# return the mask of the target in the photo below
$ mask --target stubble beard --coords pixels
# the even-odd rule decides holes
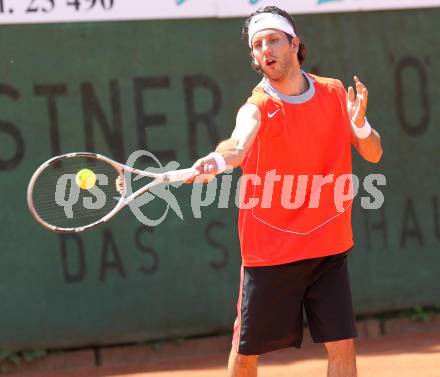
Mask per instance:
[[[286,59],[281,59],[276,62],[277,66],[275,70],[267,69],[262,69],[264,76],[265,76],[270,80],[276,82],[284,80],[288,76],[289,72],[289,65],[293,63],[291,62],[290,62]]]

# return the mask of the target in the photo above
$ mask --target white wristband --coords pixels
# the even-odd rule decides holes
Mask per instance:
[[[371,133],[372,129],[366,117],[365,118],[365,122],[363,126],[361,127],[360,128],[355,125],[353,121],[351,123],[353,130],[358,139],[364,139],[368,137]]]
[[[226,162],[224,158],[220,153],[216,152],[211,152],[210,155],[215,161],[217,165],[217,174],[223,173],[226,169]]]

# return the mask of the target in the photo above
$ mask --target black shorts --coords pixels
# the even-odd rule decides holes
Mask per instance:
[[[282,265],[263,267],[243,267],[240,294],[237,307],[238,313],[234,328],[233,347],[239,354],[248,355],[256,355],[291,346],[299,348],[302,342],[303,334],[303,307],[306,313],[311,336],[315,342],[320,343],[353,338],[357,336],[352,304],[351,290],[347,262],[347,252],[336,255],[305,260]]]

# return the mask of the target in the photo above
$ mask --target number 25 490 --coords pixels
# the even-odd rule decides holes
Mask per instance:
[[[108,10],[112,9],[114,4],[114,0],[66,0],[66,6],[73,7],[76,11],[80,10],[84,10],[88,11],[94,8],[98,5],[104,10]],[[31,13],[42,12],[46,13],[50,12],[55,9],[56,5],[55,0],[31,0],[26,10],[26,13]]]

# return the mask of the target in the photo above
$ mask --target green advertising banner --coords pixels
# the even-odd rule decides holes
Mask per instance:
[[[247,44],[240,39],[242,19],[204,19],[196,20],[0,26],[0,186],[2,202],[0,264],[0,335],[0,348],[18,349],[88,346],[217,333],[232,330],[238,291],[240,259],[236,227],[238,210],[234,202],[239,171],[234,172],[229,198],[207,198],[198,211],[191,208],[191,198],[202,190],[188,185],[171,189],[181,207],[183,220],[170,209],[164,221],[154,227],[144,226],[127,207],[108,224],[87,233],[62,236],[45,230],[31,217],[26,204],[26,187],[33,172],[42,162],[57,154],[75,151],[94,151],[124,163],[133,151],[144,150],[153,153],[164,166],[173,161],[186,168],[232,133],[236,112],[260,78],[250,68]],[[353,216],[356,245],[350,258],[356,313],[364,314],[440,303],[438,268],[440,264],[439,184],[438,165],[440,107],[435,99],[439,97],[439,71],[435,69],[440,58],[436,33],[440,10],[430,10],[302,16],[296,18],[298,30],[309,50],[305,70],[340,79],[349,86],[355,73],[369,86],[369,121],[381,133],[385,156],[377,166],[355,157],[354,170],[362,182],[368,174],[384,174],[387,186],[380,186],[386,200],[379,210],[363,210],[359,201],[370,196],[361,185]],[[165,212],[168,206],[157,197],[140,210],[147,217],[158,220]],[[139,160],[137,167],[157,167],[153,161]],[[228,184],[231,175],[218,176],[217,185]]]

